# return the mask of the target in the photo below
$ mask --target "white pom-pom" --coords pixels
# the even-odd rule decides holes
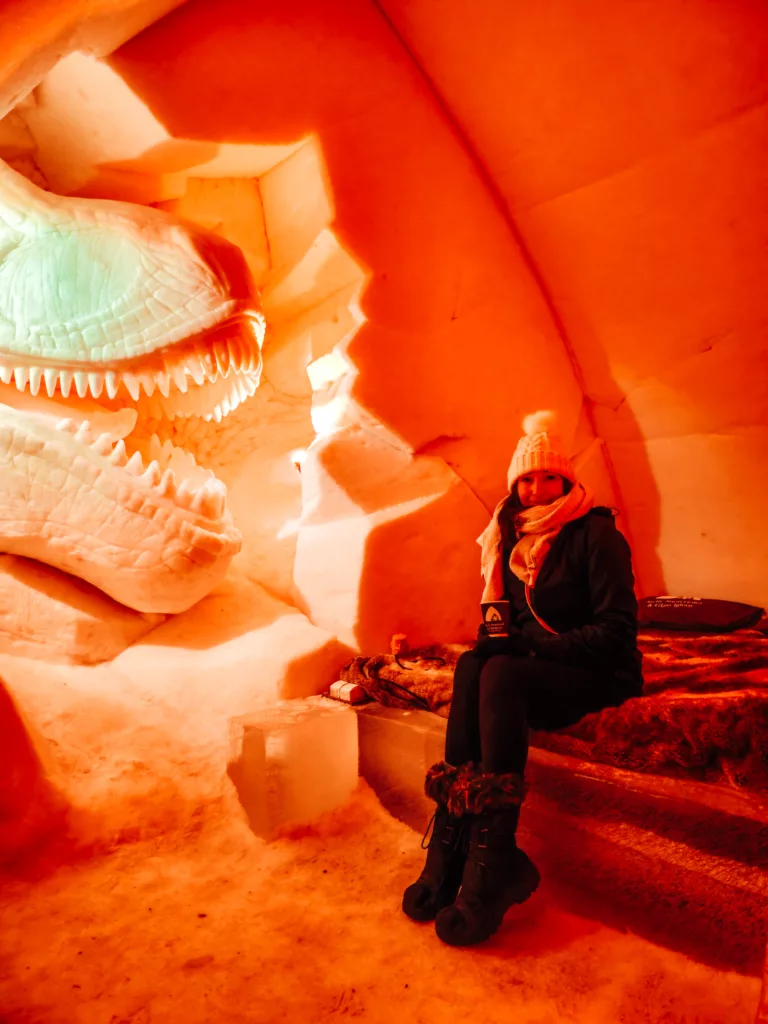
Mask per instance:
[[[557,434],[557,416],[553,411],[541,410],[525,417],[522,424],[525,434],[530,435],[542,433],[546,433],[550,435]]]

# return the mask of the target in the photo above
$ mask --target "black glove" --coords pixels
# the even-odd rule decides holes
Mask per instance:
[[[508,636],[488,636],[485,625],[481,624],[478,630],[477,641],[471,653],[476,659],[484,661],[491,657],[502,654],[516,656],[527,656],[530,652],[531,648],[529,639],[518,629],[514,627],[511,628]]]

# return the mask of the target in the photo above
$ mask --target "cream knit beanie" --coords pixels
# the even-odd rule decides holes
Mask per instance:
[[[572,483],[576,482],[575,470],[570,460],[562,451],[562,441],[558,435],[556,415],[549,411],[540,411],[525,417],[523,421],[524,435],[518,443],[508,470],[508,490],[511,492],[519,477],[536,470],[543,470],[559,474]]]

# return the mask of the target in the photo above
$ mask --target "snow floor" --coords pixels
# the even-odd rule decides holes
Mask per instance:
[[[621,933],[558,908],[545,881],[530,902],[510,912],[495,939],[473,950],[454,950],[439,943],[431,926],[411,923],[398,909],[402,889],[419,874],[423,856],[417,834],[384,812],[373,792],[362,782],[349,803],[312,826],[268,844],[251,834],[231,790],[184,830],[122,843],[106,854],[86,856],[64,867],[28,866],[26,878],[5,878],[0,888],[0,1023],[8,1024],[121,1024],[322,1022],[358,1018],[369,1022],[523,1024],[752,1024],[760,981],[710,969],[634,936]]]
[[[183,623],[167,623],[114,660],[99,666],[52,665],[23,658],[0,656],[0,677],[38,744],[45,769],[71,803],[74,846],[50,846],[37,861],[27,858],[23,876],[0,876],[0,1024],[278,1024],[307,1024],[348,1019],[406,1024],[560,1024],[752,1024],[759,996],[760,980],[713,969],[559,907],[545,878],[531,901],[511,911],[497,937],[473,950],[454,950],[439,943],[431,926],[412,923],[400,912],[401,891],[418,875],[424,858],[418,835],[386,812],[362,781],[348,803],[313,826],[267,843],[252,834],[227,773],[229,720],[269,705],[290,681],[289,695],[312,693],[344,654],[294,611],[263,595],[243,609],[209,598]]]

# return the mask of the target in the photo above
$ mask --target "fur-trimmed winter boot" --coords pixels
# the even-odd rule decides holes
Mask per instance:
[[[512,905],[524,902],[537,888],[540,878],[538,870],[523,851],[517,847],[516,832],[524,790],[523,778],[515,774],[490,774],[478,770],[463,777],[452,789],[449,809],[458,814],[471,815],[469,850],[463,873],[461,887],[455,902],[438,912],[435,924],[436,933],[442,941],[455,946],[473,945],[486,940],[498,929],[506,912]]]
[[[443,761],[434,765],[428,770],[425,780],[425,794],[437,803],[437,807],[432,821],[433,829],[427,848],[427,859],[423,870],[418,879],[405,890],[402,902],[402,908],[405,914],[414,920],[421,922],[431,921],[441,909],[453,903],[460,886],[467,853],[466,828],[460,817],[450,812],[448,805],[452,788],[458,779],[470,766],[454,767]]]

